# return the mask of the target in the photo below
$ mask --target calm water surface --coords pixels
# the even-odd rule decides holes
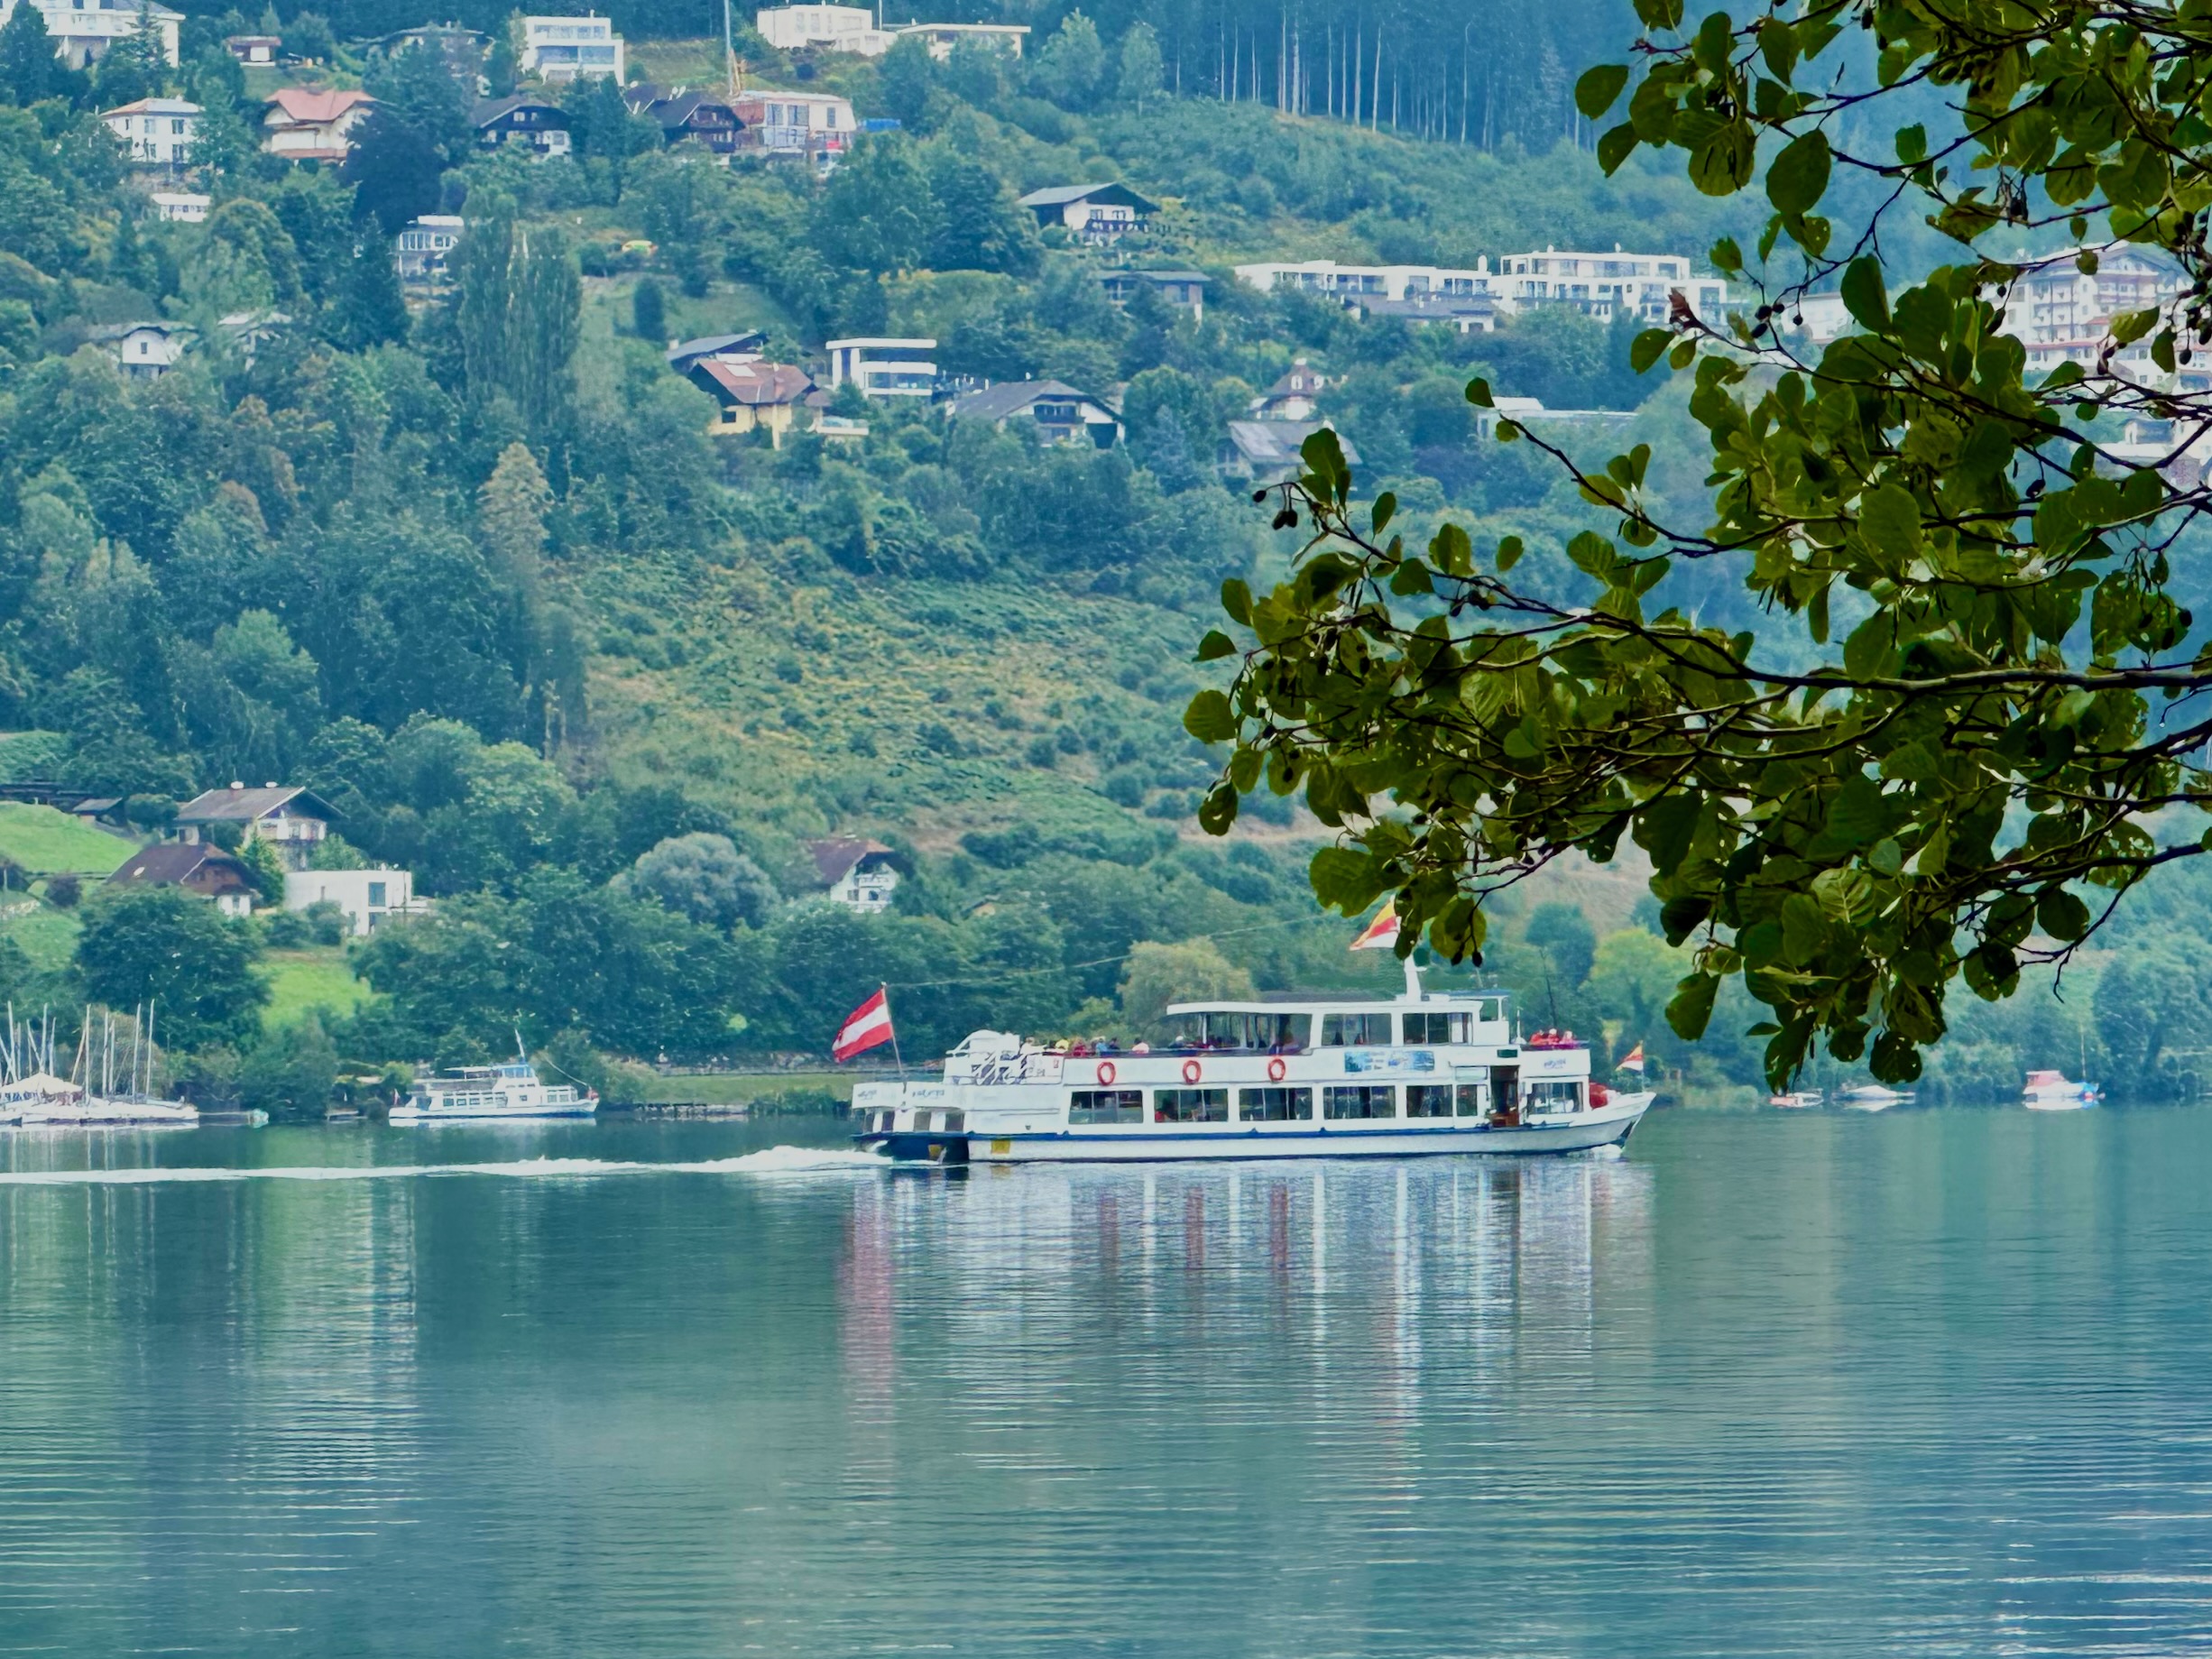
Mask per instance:
[[[1229,1655],[2168,1654],[2212,1649],[2212,1329],[2206,1313],[2212,1110],[1657,1115],[1623,1158],[899,1175],[762,1148],[835,1130],[637,1122],[477,1130],[275,1130],[0,1139],[0,1654],[293,1655],[1149,1654]]]

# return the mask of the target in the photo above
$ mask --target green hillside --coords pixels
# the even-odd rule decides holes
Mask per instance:
[[[34,875],[66,872],[103,877],[114,871],[140,843],[88,826],[72,816],[50,806],[0,801],[0,856],[19,869]]]

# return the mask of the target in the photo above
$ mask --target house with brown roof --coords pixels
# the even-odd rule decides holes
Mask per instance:
[[[707,429],[718,435],[742,434],[763,429],[769,432],[772,447],[779,447],[783,435],[798,422],[798,412],[816,388],[810,375],[794,365],[769,363],[757,358],[714,357],[695,360],[687,377],[716,401],[716,415]]]
[[[624,101],[632,113],[649,117],[661,129],[666,144],[674,145],[688,140],[698,142],[715,154],[726,156],[737,151],[744,124],[729,100],[710,91],[681,88],[665,89],[649,82],[639,82],[624,89]]]
[[[904,874],[905,856],[883,843],[866,838],[834,837],[809,843],[806,849],[829,899],[864,913],[885,911]]]
[[[1123,431],[1115,411],[1101,401],[1057,380],[1001,382],[955,397],[947,407],[948,419],[988,422],[1001,431],[1012,427],[1032,429],[1042,444],[1111,447]]]
[[[270,843],[287,870],[305,870],[316,845],[329,836],[329,825],[340,815],[312,791],[271,783],[254,789],[235,781],[227,788],[205,791],[180,808],[173,827],[182,845],[209,844],[220,826],[227,826],[242,841],[259,839]]]
[[[109,882],[124,886],[174,887],[212,899],[225,915],[250,916],[258,891],[248,866],[235,855],[209,843],[158,843],[133,855],[107,878]]]
[[[520,94],[476,102],[469,117],[482,147],[493,150],[512,140],[527,143],[532,151],[543,157],[565,156],[570,152],[572,119],[567,112],[552,100]]]
[[[1311,422],[1317,417],[1320,398],[1329,383],[1325,376],[1313,369],[1306,359],[1300,357],[1267,392],[1250,401],[1249,411],[1254,419]]]
[[[290,88],[278,89],[265,100],[263,150],[293,161],[342,162],[353,148],[352,134],[376,106],[376,100],[364,92],[354,89],[316,89]]]

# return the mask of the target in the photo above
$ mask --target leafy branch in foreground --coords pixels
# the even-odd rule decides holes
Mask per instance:
[[[1486,558],[1451,523],[1418,551],[1389,534],[1393,498],[1357,510],[1341,448],[1325,430],[1307,443],[1302,476],[1280,487],[1277,525],[1311,532],[1292,579],[1260,598],[1232,581],[1222,600],[1248,641],[1210,632],[1200,659],[1242,659],[1230,691],[1201,693],[1185,719],[1194,736],[1236,747],[1201,816],[1217,834],[1233,821],[1241,792],[1298,790],[1341,839],[1313,861],[1316,895],[1348,912],[1395,890],[1406,930],[1455,960],[1480,951],[1485,899],[1574,849],[1604,861],[1628,837],[1650,856],[1666,935],[1696,950],[1667,1016],[1684,1037],[1702,1033],[1725,974],[1772,1009],[1765,1069],[1781,1084],[1818,1042],[1892,1082],[1916,1077],[1955,977],[1991,1000],[2014,991],[2023,962],[2063,962],[2149,870],[2207,844],[2155,840],[2146,820],[2167,808],[2212,806],[2212,780],[2196,763],[2212,732],[2186,700],[2212,686],[2212,652],[2189,652],[2190,617],[2168,593],[2177,544],[2206,506],[2212,398],[2189,360],[2212,331],[2205,235],[2212,183],[2212,6],[1820,4],[1737,23],[1716,12],[1682,38],[1680,0],[1640,0],[1642,76],[1608,65],[1584,77],[1577,100],[1596,119],[1636,85],[1599,153],[1614,169],[1639,144],[1684,149],[1692,181],[1714,196],[1747,189],[1766,139],[1765,269],[1786,236],[1801,272],[1722,333],[1677,305],[1673,327],[1641,337],[1636,361],[1693,374],[1689,410],[1711,440],[1714,521],[1671,526],[1645,492],[1643,447],[1592,472],[1510,420],[1498,429],[1550,453],[1610,523],[1568,546],[1589,592],[1568,604],[1510,579],[1521,548],[1508,536]],[[2099,346],[2031,383],[2005,310],[2027,266],[1975,255],[1976,236],[2063,222],[2078,242],[2092,222],[2179,268],[2179,298],[2117,316]],[[1662,605],[1668,570],[1679,560],[1726,560],[1774,625],[1732,635]],[[1829,135],[1911,86],[1942,89],[1957,132],[1935,143],[1917,123],[1894,134],[1894,161],[1846,154]],[[1879,266],[1882,215],[1910,200],[1967,253],[1893,300]],[[1782,329],[1809,287],[1835,277],[1859,330],[1810,357]],[[1831,256],[1834,226],[1817,214],[1839,167],[1874,176],[1885,198],[1850,247]],[[1832,66],[1846,29],[1872,32],[1878,85],[1854,90]],[[1741,278],[1743,255],[1724,241],[1714,263]],[[1859,620],[1832,641],[1830,610]],[[2063,255],[2094,276],[2096,250]]]

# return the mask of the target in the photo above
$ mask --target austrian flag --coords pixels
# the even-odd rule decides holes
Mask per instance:
[[[841,1063],[864,1051],[894,1040],[894,1033],[884,989],[877,991],[850,1014],[833,1042],[833,1060]]]

